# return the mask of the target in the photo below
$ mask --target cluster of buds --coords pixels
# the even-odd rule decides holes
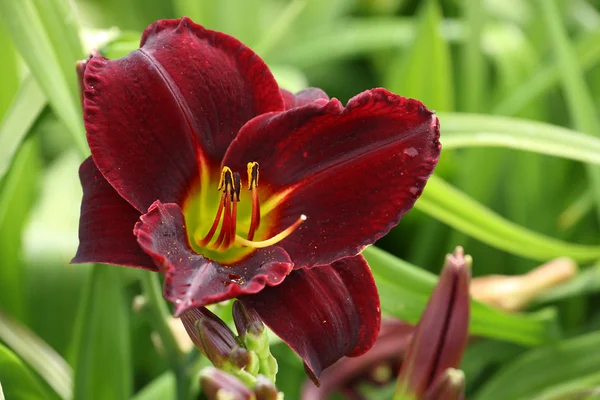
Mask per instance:
[[[210,361],[217,368],[206,368],[201,375],[201,384],[205,393],[209,399],[223,399],[227,398],[277,400],[280,396],[274,385],[277,368],[277,363],[270,351],[267,332],[257,313],[252,309],[247,309],[237,300],[233,306],[233,317],[238,333],[237,337],[221,319],[205,307],[187,310],[182,316],[181,320],[188,334],[196,346]]]

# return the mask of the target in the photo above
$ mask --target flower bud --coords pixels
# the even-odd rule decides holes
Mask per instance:
[[[464,255],[462,248],[458,247],[453,254],[447,256],[439,281],[434,290],[419,322],[403,363],[398,379],[398,386],[396,392],[397,397],[412,397],[421,398],[428,389],[450,368],[458,368],[467,342],[470,310],[469,288],[471,257]]]
[[[492,275],[473,278],[470,289],[472,297],[480,301],[508,311],[518,311],[524,308],[538,295],[571,278],[577,273],[578,267],[575,261],[566,257],[561,257],[548,262],[523,275],[514,276]]]
[[[245,307],[240,301],[236,301],[233,305],[233,316],[235,324],[241,339],[244,343],[247,350],[254,353],[258,356],[259,364],[259,372],[264,375],[270,380],[274,382],[278,368],[276,359],[271,355],[267,331],[258,314],[254,309]]]
[[[247,350],[240,345],[233,333],[223,321],[207,309],[203,307],[188,310],[182,315],[181,319],[188,334],[198,349],[218,368],[223,368],[226,362],[230,362],[235,366],[239,368],[244,368],[252,362],[252,357]]]
[[[234,322],[239,335],[243,339],[247,333],[257,336],[262,334],[264,330],[264,325],[257,312],[253,308],[247,309],[241,302],[236,300],[233,305],[233,309],[232,310]]]
[[[200,384],[203,392],[209,400],[222,400],[226,399],[245,400],[249,400],[254,398],[253,394],[249,388],[244,383],[234,376],[213,367],[207,367],[200,372]]]
[[[464,373],[460,370],[449,367],[427,391],[424,396],[424,400],[459,400],[464,398],[465,377]]]
[[[256,384],[254,388],[254,392],[256,396],[256,400],[277,400],[281,397],[277,389],[273,383],[263,375],[258,375],[257,377]]]

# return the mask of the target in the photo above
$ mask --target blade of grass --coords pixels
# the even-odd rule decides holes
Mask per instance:
[[[292,0],[276,18],[274,22],[270,26],[261,36],[260,40],[252,47],[257,54],[266,59],[268,55],[277,45],[285,35],[291,28],[293,22],[300,14],[302,10],[306,7],[308,0]]]
[[[5,343],[24,361],[62,398],[66,400],[72,398],[72,376],[73,372],[67,362],[46,343],[32,332],[25,326],[13,320],[0,311],[0,340]]]
[[[25,272],[22,261],[22,232],[38,192],[38,182],[40,171],[39,147],[36,138],[32,137],[25,142],[17,154],[11,167],[0,184],[0,240],[2,251],[0,251],[0,281],[3,286],[12,290],[0,290],[0,304],[2,309],[17,318],[24,319],[26,314],[25,308],[27,299],[22,296],[25,285],[24,276]]]
[[[306,34],[289,46],[271,55],[269,60],[273,63],[290,64],[302,68],[324,63],[328,61],[386,48],[394,48],[400,46],[406,46],[414,40],[415,36],[414,24],[411,19],[397,19],[362,20],[358,19],[339,22]]]
[[[452,111],[454,107],[453,101],[452,68],[448,43],[441,35],[440,29],[443,18],[441,8],[436,0],[428,0],[422,3],[422,7],[419,13],[415,40],[406,52],[400,52],[390,63],[384,81],[384,86],[393,92],[400,93],[404,96],[419,99],[430,108],[440,111]]]
[[[543,19],[557,55],[563,87],[567,100],[570,115],[576,128],[590,135],[600,135],[600,122],[596,115],[595,103],[587,87],[580,67],[576,61],[576,54],[570,43],[563,25],[558,7],[554,1],[537,0],[538,5],[542,12]],[[596,205],[597,217],[600,218],[600,167],[589,166],[587,170]]]
[[[596,332],[570,339],[542,348],[530,350],[509,364],[504,366],[501,370],[490,378],[471,398],[477,400],[532,399],[546,388],[591,374],[596,373],[600,370],[600,354],[597,350],[600,346],[600,333]]]
[[[425,190],[415,205],[415,207],[437,219],[472,237],[513,254],[519,255],[530,259],[542,261],[561,256],[569,256],[580,262],[591,261],[600,258],[600,246],[589,246],[569,243],[545,236],[508,221],[438,177],[432,175]]]
[[[566,230],[571,228],[584,218],[586,215],[594,209],[594,204],[593,193],[588,188],[572,202],[559,216],[557,220],[557,227],[562,230]]]
[[[485,60],[481,48],[481,39],[483,27],[486,19],[486,13],[480,0],[468,0],[462,2],[461,12],[466,21],[469,32],[462,46],[460,54],[460,73],[462,92],[458,99],[463,101],[459,104],[461,111],[474,112],[482,111],[485,107],[483,102],[484,98],[483,94],[485,83]]]
[[[523,81],[519,87],[509,93],[503,98],[497,102],[493,108],[493,114],[510,115],[516,115],[528,105],[542,96],[559,82],[561,74],[559,63],[553,62],[535,70],[533,74]],[[576,62],[582,70],[587,70],[596,65],[600,62],[600,48],[597,44],[600,40],[600,29],[599,29],[584,35],[577,41],[575,58]]]
[[[31,128],[46,104],[46,98],[38,84],[32,77],[28,77],[22,83],[10,109],[0,125],[0,180],[1,180],[11,164],[14,156],[25,137]]]
[[[0,379],[5,387],[0,386],[0,400],[4,400],[5,393],[9,400],[37,400],[48,399],[49,393],[45,393],[39,382],[36,379],[17,356],[0,343]]]
[[[79,27],[77,23],[78,19],[73,6],[73,2],[62,0],[33,0],[36,8],[44,27],[49,40],[53,47],[53,50],[59,62],[61,70],[66,80],[71,96],[77,99],[79,90],[74,65],[74,63],[84,57],[82,46],[79,36]]]
[[[501,147],[517,149],[535,153],[557,156],[569,159],[596,164],[600,161],[600,139],[594,138],[579,132],[549,124],[521,119],[474,114],[452,113],[438,113],[442,132],[441,141],[445,150],[457,148],[472,147]]]
[[[35,4],[32,0],[25,0],[17,2],[10,0],[0,0],[0,19],[10,34],[17,48],[44,92],[52,108],[68,129],[72,136],[74,143],[80,151],[87,154],[88,150],[86,145],[81,115],[76,94],[69,89],[72,85],[68,81],[68,77],[62,69],[61,62],[57,57],[56,48],[58,44],[52,42],[52,37],[48,35],[46,28],[43,23]],[[76,60],[72,60],[73,69]]]
[[[13,44],[4,27],[0,23],[0,49],[2,49],[2,56],[0,59],[0,86],[2,89],[0,92],[0,122],[8,110],[8,109],[19,86],[19,81],[17,54]]]

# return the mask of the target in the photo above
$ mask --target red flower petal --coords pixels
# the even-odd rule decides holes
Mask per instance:
[[[140,216],[139,212],[120,196],[105,179],[95,165],[91,156],[82,163],[79,172],[80,178],[83,189],[83,196],[79,229],[79,247],[72,263],[102,263],[138,267],[150,270],[157,271],[156,266],[151,258],[140,247],[133,232],[133,228]]]
[[[332,264],[309,269],[294,270],[281,285],[266,288],[256,294],[239,297],[245,306],[256,310],[266,325],[302,357],[313,380],[318,378],[324,368],[329,366],[345,355],[356,356],[362,354],[372,347],[378,335],[380,324],[380,310],[378,293],[370,269],[362,255],[343,259]]]
[[[141,212],[145,212],[154,201],[181,203],[193,181],[199,176],[198,161],[218,165],[228,145],[245,122],[259,114],[283,109],[283,102],[276,82],[262,60],[236,39],[224,34],[208,30],[184,18],[180,20],[166,20],[157,22],[146,29],[141,42],[142,48],[119,60],[109,61],[101,57],[92,57],[85,71],[85,90],[84,113],[89,142],[93,157],[100,170],[118,192]]]
[[[321,377],[321,381],[318,387],[311,381],[304,382],[301,399],[306,400],[322,400],[329,399],[334,392],[338,392],[348,388],[356,388],[372,379],[372,374],[378,367],[385,366],[389,367],[392,373],[389,379],[393,380],[400,367],[402,359],[414,331],[414,327],[398,320],[392,319],[384,319],[381,324],[381,329],[376,342],[372,348],[360,357],[348,358],[343,358],[326,370]],[[378,382],[379,385],[387,382]]]
[[[185,309],[199,307],[236,297],[242,294],[256,293],[266,286],[279,285],[290,272],[293,266],[286,252],[279,247],[271,247],[257,250],[238,264],[223,266],[196,253],[190,247],[187,236],[184,217],[180,207],[175,204],[163,204],[157,200],[136,225],[134,231],[142,248],[161,266],[165,275],[164,297],[175,304],[175,316],[179,316]]]
[[[329,96],[320,88],[307,88],[295,94],[289,91],[284,89],[280,89],[281,94],[283,98],[286,110],[297,107],[303,106],[317,100],[322,101],[325,103],[329,100]]]
[[[287,228],[303,213],[309,218],[294,233],[281,242],[295,264],[295,268],[329,263],[341,258],[354,255],[387,233],[413,205],[421,193],[438,160],[440,151],[438,119],[421,102],[395,95],[383,89],[373,89],[351,99],[345,109],[334,99],[324,105],[320,101],[279,113],[272,113],[257,117],[244,126],[227,151],[223,164],[243,171],[248,161],[257,161],[260,165],[260,181],[274,192],[291,188],[292,192],[274,212],[280,212],[274,232]]]

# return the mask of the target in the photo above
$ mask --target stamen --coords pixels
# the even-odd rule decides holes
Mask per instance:
[[[223,190],[225,193],[227,190],[227,183],[229,183],[233,184],[232,180],[232,176],[233,174],[230,168],[226,166],[222,168],[222,170],[218,187],[217,189],[219,190]]]
[[[206,246],[212,239],[220,222],[223,211],[226,194],[223,193],[215,218],[211,227],[208,233],[203,239],[199,240],[195,238],[197,243],[201,246]],[[198,233],[197,231],[195,237]]]
[[[248,189],[250,190],[253,188],[258,186],[259,172],[259,166],[258,162],[250,162],[247,164],[248,184]]]
[[[197,241],[200,246],[216,249],[224,245],[226,250],[230,246],[234,240],[237,208],[241,186],[239,173],[233,173],[229,167],[224,167],[221,174],[218,189],[223,191],[223,193],[215,219],[207,235],[202,239]],[[215,234],[224,211],[224,214],[221,229],[216,241],[211,246],[209,244]],[[231,205],[232,201],[234,204],[233,216]]]
[[[227,193],[224,193],[225,213],[223,219],[222,227],[216,242],[207,247],[210,247],[216,250],[221,246],[226,238],[226,235],[229,234],[229,229],[231,222],[231,200]]]
[[[257,185],[258,187],[259,171],[259,164],[256,162],[251,162],[247,164],[248,182],[249,188],[252,192],[252,202],[251,221],[247,240],[252,241],[254,237],[255,231],[259,228],[260,224],[260,206]]]
[[[256,241],[248,240],[236,235],[235,242],[240,245],[249,247],[258,248],[263,248],[268,247],[277,243],[289,236],[292,233],[305,221],[307,220],[307,216],[303,214],[298,218],[299,219],[286,229],[274,236],[269,239],[262,241]]]
[[[224,241],[222,245],[223,250],[229,249],[234,242],[235,238],[237,225],[237,204],[239,201],[240,190],[241,180],[240,174],[236,172],[233,175],[233,187],[231,191],[231,196],[232,210],[230,216],[229,226],[223,226],[223,230],[227,230],[225,236]]]

